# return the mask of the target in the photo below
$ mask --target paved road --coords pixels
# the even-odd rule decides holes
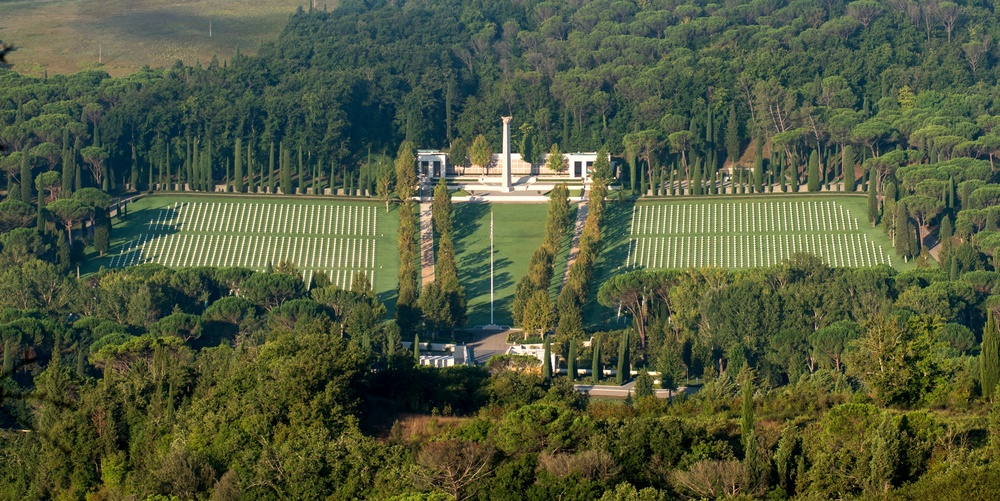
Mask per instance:
[[[506,340],[509,329],[497,330],[484,330],[480,333],[476,333],[476,340],[468,344],[474,349],[474,355],[476,363],[481,364],[485,364],[492,355],[505,353],[509,345]]]

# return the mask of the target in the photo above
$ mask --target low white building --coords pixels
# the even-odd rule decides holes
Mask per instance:
[[[575,152],[563,154],[565,169],[558,171],[550,170],[547,166],[547,160],[548,154],[543,154],[540,163],[532,164],[523,160],[519,153],[511,153],[511,175],[516,176],[531,176],[549,178],[563,178],[588,181],[593,173],[593,166],[597,158],[597,152]],[[432,179],[471,176],[494,176],[501,177],[501,153],[493,154],[493,160],[489,166],[457,166],[449,162],[447,153],[436,150],[418,150],[418,162],[420,174]]]
[[[475,360],[474,351],[471,346],[448,343],[440,343],[420,342],[420,365],[436,367],[440,368],[461,365],[476,365]],[[402,346],[408,349],[412,349],[412,342],[401,342]]]
[[[520,344],[510,346],[505,353],[509,355],[523,355],[532,356],[536,358],[540,361],[544,362],[545,358],[544,353],[544,345],[521,345]],[[553,353],[550,353],[550,365],[555,372],[558,368],[557,359],[557,355]]]
[[[435,150],[418,150],[417,154],[419,169],[419,173],[424,176],[431,179],[436,179],[446,175],[447,163],[448,154],[443,152]]]

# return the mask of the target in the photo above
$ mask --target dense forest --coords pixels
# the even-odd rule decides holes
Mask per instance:
[[[282,36],[253,56],[201,65],[144,70],[124,78],[112,78],[98,70],[36,79],[5,70],[0,76],[0,139],[8,151],[0,160],[9,196],[31,203],[39,190],[38,174],[54,171],[46,182],[64,196],[89,185],[110,192],[155,189],[253,191],[375,193],[379,178],[393,176],[391,157],[404,140],[420,148],[448,148],[455,163],[469,163],[471,145],[481,134],[498,149],[500,115],[512,114],[517,148],[533,159],[557,144],[560,151],[605,149],[623,160],[619,180],[634,193],[667,195],[713,193],[752,193],[827,189],[852,191],[874,185],[876,215],[901,241],[896,250],[906,258],[919,255],[925,237],[938,234],[941,214],[949,212],[947,236],[997,230],[987,215],[995,197],[983,194],[967,205],[968,194],[992,182],[1000,144],[994,40],[998,27],[991,2],[836,1],[670,2],[434,1],[426,2],[343,2],[334,11],[302,11],[291,16]],[[933,167],[910,170],[908,180],[898,170],[916,165]],[[986,211],[957,216],[959,207]]]
[[[486,367],[418,368],[395,323],[380,321],[385,312],[360,274],[349,291],[321,283],[307,292],[297,271],[284,266],[262,273],[237,268],[172,270],[151,264],[77,279],[66,277],[43,251],[25,258],[18,247],[4,245],[0,331],[4,339],[0,488],[7,499],[295,499],[325,497],[386,499],[634,499],[882,496],[921,500],[960,492],[972,499],[988,499],[1000,483],[995,459],[1000,452],[1000,417],[991,403],[1000,374],[997,272],[969,272],[952,281],[945,270],[833,269],[804,254],[778,266],[733,273],[718,269],[624,274],[602,285],[600,298],[635,311],[641,329],[554,336],[551,347],[570,367],[617,368],[616,377],[585,375],[587,382],[621,384],[635,366],[635,395],[625,402],[591,401],[572,390],[567,372],[516,356],[494,357]],[[700,390],[658,401],[647,369],[659,370],[663,388],[678,388],[698,378]]]
[[[345,0],[329,12],[309,9],[293,14],[280,38],[252,57],[144,70],[118,79],[97,70],[34,79],[0,67],[0,194],[0,337],[3,353],[0,403],[0,499],[540,499],[806,498],[991,499],[1000,489],[1000,411],[995,402],[1000,369],[1000,195],[994,163],[1000,144],[996,49],[1000,26],[993,2],[928,0],[574,1],[437,0],[394,2]],[[415,184],[414,149],[440,147],[463,163],[479,135],[498,146],[500,115],[512,115],[518,150],[607,150],[625,167],[614,176],[602,165],[597,192],[609,181],[633,195],[676,196],[727,192],[867,191],[870,221],[891,233],[898,255],[919,260],[916,270],[831,268],[804,254],[772,267],[741,270],[632,271],[595,284],[607,200],[592,201],[577,260],[555,301],[546,292],[570,212],[564,196],[553,196],[544,241],[518,288],[518,320],[532,331],[553,332],[545,346],[562,361],[556,367],[519,357],[498,357],[484,368],[424,369],[403,342],[462,326],[465,299],[453,265],[451,202],[436,196],[433,224],[448,268],[421,294],[417,287],[415,208],[401,202],[400,307],[391,321],[362,274],[347,291],[322,281],[306,285],[291,262],[260,272],[239,268],[166,268],[151,264],[78,276],[82,259],[107,250],[113,218],[127,217],[112,197],[145,190],[265,191],[334,188],[408,200]],[[594,384],[623,384],[634,376],[634,395],[624,402],[590,400],[569,386],[579,367]],[[581,309],[591,297],[628,318],[623,330],[584,332]],[[681,392],[658,401],[649,371],[657,373],[660,387]]]
[[[281,37],[254,57],[238,56],[224,63],[145,70],[123,78],[111,78],[98,70],[38,79],[5,71],[0,92],[2,139],[13,151],[3,162],[9,183],[26,185],[21,170],[52,170],[64,164],[66,188],[93,185],[114,190],[180,181],[204,190],[227,181],[240,189],[264,184],[285,164],[303,188],[314,179],[374,188],[373,154],[392,153],[404,139],[422,148],[440,147],[465,151],[479,133],[499,144],[499,115],[511,114],[520,147],[561,145],[562,151],[607,149],[630,159],[625,177],[633,189],[662,187],[676,174],[690,180],[693,170],[710,177],[733,158],[752,170],[755,152],[763,155],[759,183],[804,185],[813,150],[825,181],[842,177],[843,165],[854,165],[896,149],[916,152],[906,163],[933,162],[964,156],[994,158],[997,79],[992,40],[998,25],[990,2],[827,1],[681,2],[571,2],[499,1],[361,2],[348,0],[331,12],[301,12],[292,16]],[[857,172],[847,168],[849,185]]]

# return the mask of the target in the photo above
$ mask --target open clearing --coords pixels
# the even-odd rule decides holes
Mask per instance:
[[[296,199],[230,196],[149,196],[131,204],[127,220],[116,224],[113,245],[106,257],[99,261],[100,265],[116,268],[151,262],[170,267],[211,266],[216,267],[239,266],[261,271],[286,259],[294,263],[308,283],[316,274],[324,274],[340,287],[349,288],[352,275],[359,270],[368,274],[377,293],[394,295],[398,262],[396,247],[398,216],[396,212],[385,213],[384,206],[378,203],[348,202],[317,199]]]
[[[261,43],[275,40],[291,14],[300,6],[308,8],[308,1],[294,0],[0,0],[0,39],[19,47],[9,58],[18,72],[38,76],[46,73],[70,73],[86,69],[99,68],[114,76],[129,74],[146,65],[153,67],[169,66],[179,59],[187,64],[208,63],[214,54],[223,62],[239,52],[253,54]],[[333,0],[326,3],[331,10],[337,2]]]

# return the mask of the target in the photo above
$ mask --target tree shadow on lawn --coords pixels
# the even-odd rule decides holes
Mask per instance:
[[[453,227],[453,242],[455,246],[456,255],[461,255],[466,246],[465,239],[475,233],[484,223],[481,222],[485,216],[489,213],[491,207],[489,203],[467,202],[453,204],[453,211],[454,222]]]
[[[111,245],[103,257],[98,257],[96,251],[86,256],[86,260],[81,265],[81,273],[97,272],[102,266],[110,269],[112,260],[116,261],[115,268],[123,267],[118,262],[126,259],[115,257],[124,252],[128,261],[138,265],[147,262],[157,262],[160,256],[147,255],[147,249],[153,249],[157,241],[179,232],[181,228],[176,225],[156,225],[156,221],[171,221],[177,216],[178,209],[172,206],[145,208],[128,213],[125,219],[118,216],[112,217]],[[88,226],[85,230],[82,226],[73,232],[74,239],[88,239],[93,237],[93,226]],[[132,247],[145,235],[141,249]],[[132,256],[137,252],[143,253],[138,256]],[[163,248],[157,252],[166,252]]]
[[[480,297],[488,297],[490,293],[490,272],[489,249],[485,249],[463,257],[459,266],[459,278],[464,287],[467,300]],[[494,290],[502,290],[513,285],[512,275],[506,269],[512,264],[509,258],[499,258],[494,261]],[[470,305],[468,311],[469,325],[488,323],[489,318],[489,300],[482,303]],[[494,312],[502,312],[498,318],[507,318],[511,297],[501,297],[494,304]]]
[[[620,201],[609,201],[602,226],[602,251],[595,265],[594,281],[590,285],[587,303],[584,309],[584,323],[586,328],[604,330],[622,327],[618,325],[612,325],[616,320],[617,312],[601,305],[597,302],[597,297],[600,286],[612,276],[631,271],[626,265],[629,252],[632,212],[636,201],[629,199]]]

